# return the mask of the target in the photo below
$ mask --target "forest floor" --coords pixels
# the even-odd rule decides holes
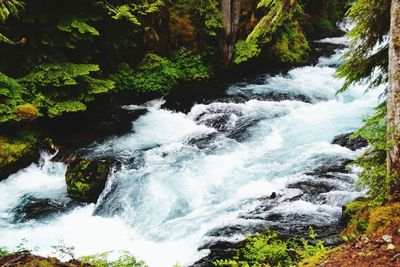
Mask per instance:
[[[354,230],[354,226],[359,224],[363,220],[368,223],[368,227],[361,233],[356,234],[357,238],[352,239],[322,255],[318,255],[302,262],[299,266],[306,267],[316,266],[321,267],[376,267],[400,267],[400,203],[395,202],[373,208],[365,207],[353,216],[352,220],[345,231],[341,232],[347,234]]]

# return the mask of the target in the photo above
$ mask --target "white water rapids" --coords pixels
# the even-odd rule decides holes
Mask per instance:
[[[101,144],[96,144],[87,151],[91,157],[114,156],[124,163],[110,177],[106,188],[97,205],[79,206],[44,220],[35,220],[19,223],[13,221],[13,211],[26,196],[42,199],[68,200],[64,178],[66,167],[63,163],[50,162],[50,156],[44,154],[41,165],[33,165],[14,174],[0,183],[0,245],[13,249],[25,238],[29,249],[38,248],[37,254],[47,255],[51,253],[51,246],[63,242],[74,247],[77,256],[87,255],[107,251],[127,250],[153,267],[168,267],[177,262],[187,266],[207,254],[207,250],[197,251],[201,245],[213,239],[223,238],[209,235],[210,231],[224,226],[253,224],[256,219],[244,219],[245,215],[259,206],[262,198],[268,196],[273,192],[283,195],[295,195],[299,189],[288,189],[287,184],[307,179],[305,173],[311,171],[327,159],[336,157],[354,159],[359,153],[330,143],[336,135],[353,131],[361,125],[362,119],[378,104],[380,89],[365,94],[363,86],[354,86],[343,95],[335,96],[335,92],[342,86],[343,81],[334,77],[336,65],[343,50],[330,57],[320,59],[318,65],[295,68],[284,75],[266,76],[262,83],[237,83],[227,89],[227,96],[245,96],[249,99],[244,102],[218,102],[194,105],[188,114],[175,112],[161,108],[162,100],[153,101],[142,107],[132,106],[124,107],[128,109],[146,108],[148,112],[133,122],[132,132],[121,137],[113,138]],[[335,189],[323,194],[325,201],[319,203],[302,199],[279,204],[268,211],[287,216],[293,214],[310,216],[310,224],[331,223],[338,220],[343,204],[359,195],[351,185],[334,180]],[[273,93],[281,93],[302,97],[297,100],[271,101],[263,100],[262,96]],[[243,236],[235,235],[226,238],[239,241]],[[338,42],[344,39],[329,39],[325,42]]]

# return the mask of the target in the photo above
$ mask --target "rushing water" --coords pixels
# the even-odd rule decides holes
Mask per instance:
[[[187,266],[208,253],[208,249],[198,250],[202,245],[218,240],[241,240],[244,232],[231,232],[222,230],[233,226],[246,227],[268,221],[273,224],[277,214],[282,218],[297,220],[302,224],[329,225],[338,221],[343,204],[360,194],[353,187],[355,173],[344,174],[334,179],[320,178],[319,182],[329,185],[329,192],[319,192],[316,198],[302,198],[301,187],[289,186],[303,182],[312,182],[318,178],[306,174],[337,159],[353,159],[360,153],[330,143],[336,135],[353,131],[361,125],[361,120],[378,102],[379,90],[365,94],[363,86],[354,86],[344,95],[334,96],[344,81],[334,78],[335,68],[343,51],[339,49],[332,57],[322,57],[316,65],[296,68],[283,75],[263,76],[254,83],[238,83],[227,88],[225,102],[214,101],[208,104],[194,104],[189,113],[185,114],[161,108],[164,100],[156,100],[141,106],[125,106],[126,110],[147,109],[146,113],[133,122],[132,132],[84,149],[82,153],[91,158],[114,157],[123,163],[110,176],[106,188],[96,205],[77,205],[68,200],[64,178],[66,167],[63,163],[50,162],[51,156],[43,155],[41,163],[22,170],[0,183],[0,245],[14,248],[25,238],[29,248],[38,247],[37,253],[46,255],[51,253],[51,246],[63,242],[74,247],[78,256],[113,250],[128,250],[154,267],[172,266],[176,261]],[[59,211],[39,220],[18,220],[18,213],[25,202],[44,199]],[[277,202],[267,209],[258,209],[272,192],[278,192]],[[321,42],[342,43],[345,39],[326,39]],[[276,97],[282,101],[271,101]]]

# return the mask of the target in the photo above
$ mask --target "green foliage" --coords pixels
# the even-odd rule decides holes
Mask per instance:
[[[317,240],[317,236],[315,232],[311,226],[309,228],[309,236],[312,241],[313,242],[307,241],[307,240],[303,238],[302,241],[302,245],[300,249],[299,247],[296,251],[301,258],[302,259],[306,259],[314,256],[319,255],[326,253],[327,249],[324,245],[324,242],[321,240]]]
[[[258,45],[256,39],[252,39],[247,41],[243,40],[238,41],[235,46],[235,54],[234,63],[239,64],[248,60],[252,58],[256,57],[260,54],[261,50]]]
[[[92,96],[102,93],[107,93],[115,87],[114,82],[110,80],[103,80],[89,76],[99,71],[99,65],[93,64],[59,63],[61,64],[45,64],[37,66],[33,69],[31,73],[20,79],[20,83],[37,92],[34,102],[40,109],[50,117],[55,117],[67,112],[74,112],[86,110],[86,103],[91,101],[95,98]]]
[[[71,20],[62,22],[57,25],[58,29],[65,32],[72,33],[76,31],[80,34],[82,35],[84,34],[88,34],[94,36],[99,36],[100,34],[96,29],[85,22],[84,20],[80,19],[73,19]]]
[[[387,150],[391,147],[392,144],[388,144],[386,140],[387,132],[386,103],[381,103],[376,109],[374,114],[364,120],[364,126],[353,135],[356,137],[361,137],[367,140],[370,146],[367,149],[353,164],[361,167],[362,169],[358,181],[360,185],[369,189],[369,196],[378,202],[382,201],[388,192],[389,177],[387,176],[386,157]]]
[[[104,253],[88,256],[83,257],[79,259],[82,263],[90,264],[97,267],[148,267],[145,263],[144,261],[137,260],[134,256],[127,252],[124,252],[118,259],[113,261],[109,259],[110,253],[105,252],[107,253]]]
[[[197,1],[196,9],[201,17],[203,18],[205,27],[206,27],[207,31],[208,34],[212,36],[216,36],[219,29],[223,28],[222,19],[222,15],[219,8],[219,2],[216,0],[200,0],[202,1]]]
[[[125,19],[131,23],[137,26],[141,26],[142,24],[139,19],[139,18],[155,12],[159,11],[161,7],[165,5],[164,0],[144,0],[146,1],[141,1],[137,3],[133,2],[133,1],[126,4],[114,6],[107,3],[105,6],[111,15],[113,19],[118,20]]]
[[[27,104],[26,101],[30,101],[29,100],[31,96],[31,92],[28,91],[26,87],[22,86],[19,82],[9,77],[2,73],[0,73],[0,124],[5,122],[16,121],[21,119],[16,112],[18,108],[22,105]]]
[[[214,266],[247,267],[258,267],[267,266],[286,267],[293,266],[302,259],[325,253],[327,250],[322,241],[316,241],[316,235],[313,229],[310,226],[310,232],[309,237],[315,245],[303,238],[300,244],[293,240],[284,240],[275,232],[269,230],[264,234],[258,234],[247,239],[245,247],[238,252],[237,256],[233,259],[218,260],[214,262]]]
[[[14,15],[15,16],[19,14],[19,11],[24,7],[23,2],[22,2],[18,0],[4,0],[0,1],[0,23],[4,23],[8,18],[10,15]]]
[[[209,77],[210,71],[208,67],[203,63],[202,56],[198,54],[194,54],[188,51],[179,51],[174,57],[172,61],[179,75],[179,80],[199,80],[204,79]]]
[[[85,104],[79,101],[73,101],[69,100],[69,101],[60,102],[55,100],[54,104],[47,109],[47,113],[49,117],[55,117],[59,116],[64,113],[70,112],[85,111],[87,107],[86,106]]]
[[[127,64],[121,65],[119,72],[111,77],[115,82],[118,88],[124,90],[134,90],[138,92],[166,92],[181,81],[186,80],[194,80],[203,79],[209,77],[209,69],[204,64],[200,55],[196,55],[186,51],[184,51],[176,54],[173,60],[153,54],[147,54],[143,61],[139,65],[136,70],[131,70]]]
[[[245,41],[239,41],[236,46],[235,53],[235,62],[240,63],[246,61],[251,58],[259,55],[263,46],[268,45],[275,45],[272,48],[273,53],[283,62],[297,63],[302,61],[307,54],[309,49],[308,42],[299,23],[303,16],[303,9],[299,1],[295,0],[288,1],[282,0],[261,0],[258,5],[258,8],[264,8],[268,10],[267,14],[263,16]]]
[[[368,82],[371,88],[372,88],[387,81],[388,55],[388,45],[385,39],[389,31],[390,23],[390,0],[356,0],[348,12],[348,16],[356,26],[350,31],[348,35],[351,39],[351,47],[344,57],[345,63],[339,67],[338,76],[345,78],[345,85],[340,92],[344,91],[352,84],[359,82]]]
[[[0,23],[3,24],[6,22],[10,15],[11,16],[18,16],[20,12],[23,8],[24,7],[24,3],[22,1],[18,0],[1,0],[0,3]],[[14,42],[4,35],[0,33],[0,43],[3,42],[10,44],[17,44]]]
[[[282,34],[278,38],[276,44],[271,47],[271,54],[276,57],[282,62],[287,63],[298,63],[303,62],[307,59],[308,53],[310,49],[308,42],[304,35],[300,26],[297,21],[291,23],[285,24]]]
[[[78,85],[80,77],[89,75],[91,72],[95,72],[99,71],[99,66],[94,64],[82,64],[64,63],[62,64],[45,64],[35,67],[33,71],[29,74],[21,79],[21,82],[27,85],[27,86],[36,88],[39,87],[45,87],[49,86],[56,87],[61,87],[65,86]]]
[[[133,87],[140,92],[149,92],[153,91],[164,92],[168,91],[173,86],[177,84],[177,80],[179,77],[179,73],[172,62],[166,58],[159,56],[155,54],[147,54],[143,61],[142,61],[134,74],[132,82]]]

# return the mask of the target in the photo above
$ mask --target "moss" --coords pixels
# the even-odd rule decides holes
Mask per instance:
[[[343,212],[342,217],[350,219],[359,211],[367,206],[368,206],[368,199],[364,198],[365,197],[361,197],[351,202],[346,204],[343,208]]]
[[[394,222],[400,221],[400,203],[392,203],[384,206],[380,206],[372,209],[370,212],[369,221],[368,226],[366,230],[366,234],[370,236],[374,235],[378,235],[382,233],[389,226]]]
[[[365,199],[357,200],[346,205],[344,208],[343,216],[351,218],[345,230],[342,231],[341,235],[345,240],[349,240],[364,234],[370,237],[376,235],[382,234],[384,230],[394,222],[396,221],[400,221],[400,203],[392,203],[381,206],[373,207],[369,201]]]
[[[94,161],[82,159],[79,159],[74,161],[68,166],[66,174],[66,180],[68,193],[71,198],[78,201],[85,202],[91,202],[95,203],[103,190],[108,177],[109,172],[112,165],[112,161],[108,160],[96,160]]]
[[[371,207],[368,205],[368,201],[364,200],[358,200],[351,202],[345,206],[344,205],[342,219],[346,219],[347,227],[340,234],[344,240],[350,240],[364,234],[368,226],[368,221]]]
[[[16,108],[17,117],[22,120],[28,120],[32,121],[36,119],[39,115],[39,111],[38,110],[34,105],[30,104],[23,104],[25,105],[21,105]]]
[[[285,25],[285,29],[278,39],[276,43],[271,47],[269,52],[272,56],[277,58],[281,62],[285,63],[296,64],[304,62],[307,58],[310,48],[307,40],[298,22],[294,22],[289,24]]]
[[[36,137],[27,135],[25,136],[12,138],[0,137],[0,180],[7,178],[11,174],[17,171],[22,168],[26,167],[39,158],[39,151]]]

